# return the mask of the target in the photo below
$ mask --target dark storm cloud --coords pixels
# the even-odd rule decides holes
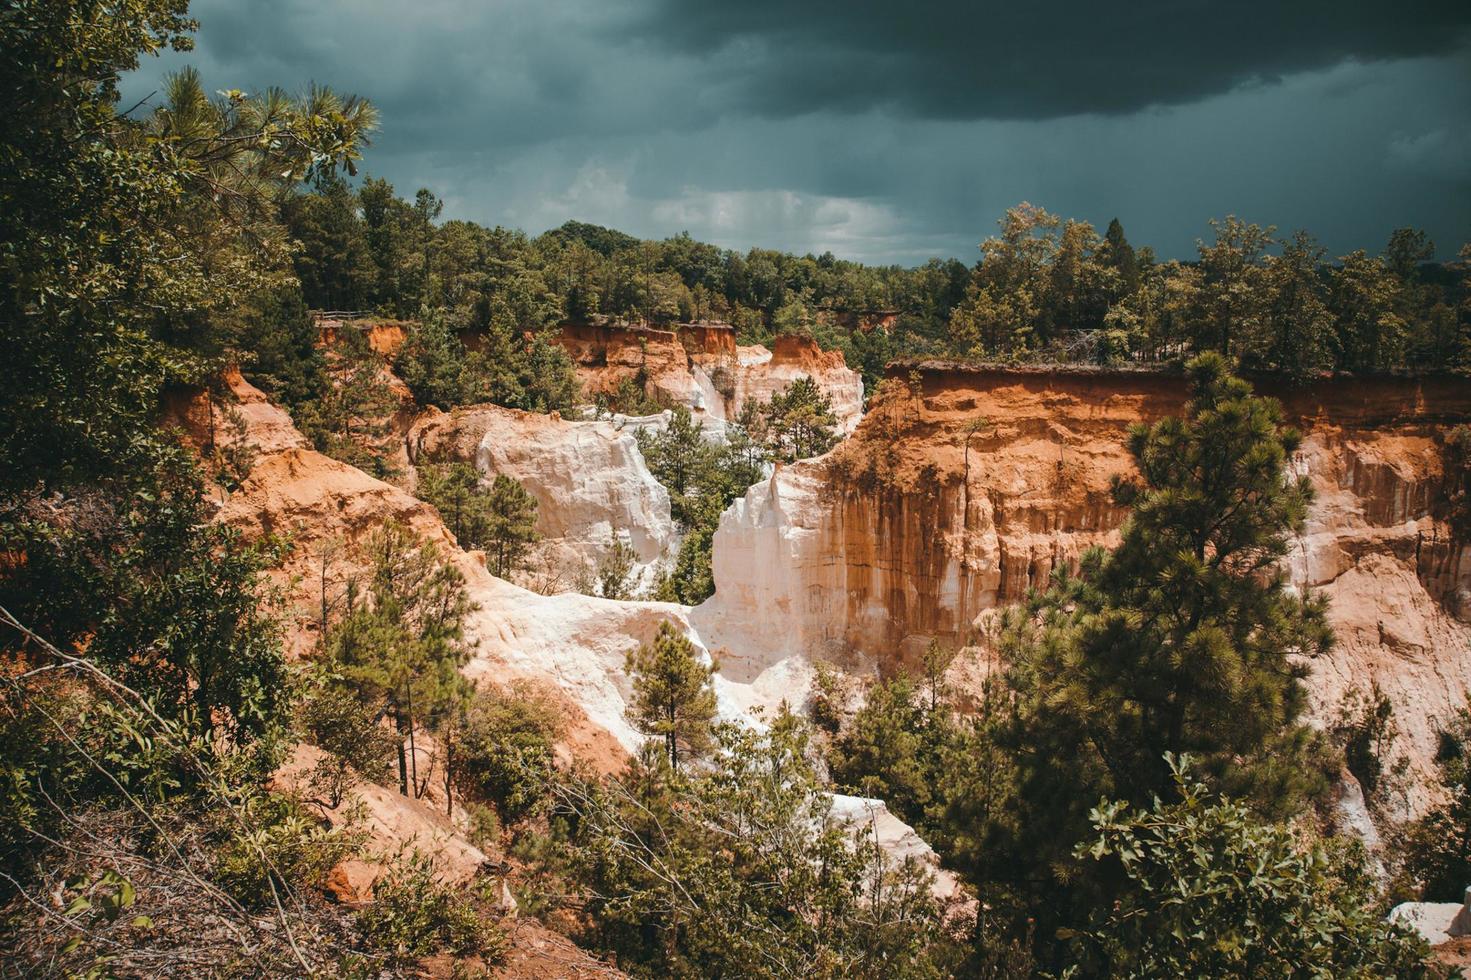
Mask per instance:
[[[883,0],[654,0],[653,9],[633,23],[631,34],[655,46],[702,55],[738,51],[752,68],[736,89],[746,108],[765,114],[788,115],[820,110],[857,111],[882,106],[935,119],[1039,119],[1083,113],[1124,114],[1147,106],[1185,104],[1242,85],[1354,60],[1371,61],[1441,54],[1455,49],[1471,24],[1471,4],[1464,0],[1423,0],[1399,4],[1359,0],[1183,0],[1102,3],[1097,0],[896,2]]]
[[[819,4],[687,0],[280,0],[197,0],[198,50],[149,62],[127,87],[130,98],[144,96],[162,71],[191,61],[212,87],[304,86],[314,80],[370,98],[382,110],[382,129],[366,157],[366,172],[391,179],[406,196],[425,185],[446,199],[445,215],[539,231],[575,217],[655,238],[681,232],[738,249],[758,245],[880,261],[917,262],[935,254],[972,258],[1004,209],[1024,199],[1100,225],[1119,215],[1132,237],[1168,256],[1188,256],[1210,217],[1231,213],[1286,229],[1308,227],[1334,252],[1380,247],[1392,228],[1409,223],[1427,228],[1448,257],[1471,231],[1471,50],[1461,38],[1471,4],[1333,8],[1284,0],[1280,4],[1054,5],[1043,15],[1019,6]]]

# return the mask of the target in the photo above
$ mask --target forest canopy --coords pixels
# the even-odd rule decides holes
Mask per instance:
[[[456,219],[436,224],[443,203],[424,188],[409,202],[382,180],[369,178],[355,190],[339,176],[325,176],[287,203],[286,223],[300,246],[295,258],[307,305],[315,308],[368,309],[399,317],[440,316],[456,329],[495,333],[509,323],[524,331],[600,317],[656,324],[716,319],[734,325],[743,342],[761,342],[782,334],[808,334],[829,348],[840,348],[873,389],[889,359],[905,355],[1030,362],[1182,362],[1197,353],[1217,351],[1242,368],[1298,375],[1320,372],[1471,367],[1471,245],[1452,263],[1434,263],[1435,245],[1419,230],[1401,227],[1381,248],[1367,246],[1334,258],[1308,231],[1283,232],[1230,217],[1211,221],[1194,257],[1161,261],[1149,246],[1131,243],[1117,218],[1101,233],[1087,221],[1065,220],[1025,201],[1002,216],[997,233],[981,242],[976,262],[937,257],[918,267],[864,265],[828,254],[800,256],[759,247],[740,252],[695,240],[685,233],[661,240],[641,240],[613,229],[572,221],[538,236]]]

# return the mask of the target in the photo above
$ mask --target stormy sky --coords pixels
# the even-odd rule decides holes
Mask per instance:
[[[934,254],[971,260],[1005,208],[1024,199],[1101,227],[1118,215],[1131,239],[1169,257],[1189,257],[1209,218],[1226,215],[1314,232],[1335,255],[1360,247],[1378,252],[1392,228],[1409,224],[1429,230],[1443,259],[1471,237],[1471,1],[1235,0],[992,2],[890,0],[252,0],[197,0],[198,46],[191,54],[149,60],[125,90],[133,99],[151,92],[162,72],[192,61],[210,88],[304,87],[313,80],[370,98],[383,114],[365,170],[390,179],[404,196],[425,185],[445,199],[445,215],[539,232],[574,217],[654,238],[685,231],[739,250],[758,245],[880,262],[917,263]]]

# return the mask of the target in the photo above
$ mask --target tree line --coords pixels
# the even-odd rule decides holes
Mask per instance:
[[[1435,244],[1416,228],[1398,228],[1379,252],[1362,248],[1334,258],[1304,229],[1280,237],[1276,229],[1231,217],[1210,222],[1211,234],[1188,260],[1160,260],[1150,247],[1131,244],[1117,218],[1101,234],[1087,221],[1065,220],[1027,202],[1007,211],[971,266],[956,259],[933,259],[919,267],[871,266],[824,255],[795,255],[756,247],[743,253],[696,241],[686,234],[654,242],[574,220],[538,236],[456,220],[435,224],[442,205],[427,189],[404,201],[383,181],[370,178],[355,190],[339,177],[323,177],[311,192],[295,195],[286,208],[287,225],[300,247],[295,260],[307,303],[317,308],[372,308],[404,318],[436,310],[457,329],[482,330],[507,316],[524,330],[602,316],[652,323],[714,319],[733,323],[744,342],[764,341],[782,333],[805,333],[844,353],[873,389],[887,361],[897,356],[1097,363],[1183,361],[1196,352],[1218,351],[1243,368],[1300,376],[1328,370],[1438,369],[1471,365],[1471,254],[1464,246],[1455,262],[1435,263]],[[887,326],[871,329],[881,314]]]

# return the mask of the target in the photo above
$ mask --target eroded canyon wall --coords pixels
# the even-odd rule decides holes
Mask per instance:
[[[1046,585],[1052,570],[1095,544],[1112,545],[1127,514],[1110,500],[1109,483],[1134,469],[1123,442],[1129,426],[1181,411],[1187,396],[1183,377],[1157,373],[1071,369],[980,369],[931,364],[878,400],[852,439],[824,458],[782,469],[725,513],[714,543],[716,596],[693,613],[694,623],[731,666],[754,676],[789,657],[818,657],[864,669],[913,658],[933,637],[957,646],[973,637],[978,616]],[[1340,644],[1314,668],[1313,689],[1320,713],[1336,703],[1344,688],[1377,680],[1394,700],[1422,761],[1433,751],[1434,724],[1471,689],[1471,544],[1454,541],[1435,512],[1441,493],[1440,437],[1451,425],[1471,419],[1471,386],[1462,377],[1332,379],[1290,389],[1261,382],[1258,391],[1281,399],[1288,419],[1306,434],[1293,465],[1311,478],[1317,497],[1289,564],[1294,583],[1328,595]]]
[[[561,329],[560,343],[573,359],[579,381],[588,395],[612,391],[627,380],[643,376],[651,394],[668,404],[685,406],[703,418],[718,421],[736,420],[747,401],[768,399],[802,376],[810,376],[830,401],[842,432],[851,433],[861,419],[864,395],[861,375],[847,367],[841,351],[823,351],[811,338],[786,336],[775,339],[770,348],[761,345],[737,346],[734,329],[727,324],[681,324],[672,330],[608,324],[568,324]]]
[[[537,524],[547,558],[570,572],[569,585],[579,573],[589,573],[617,540],[634,549],[640,578],[649,578],[655,566],[677,546],[677,530],[672,519],[669,493],[648,470],[633,433],[604,421],[575,421],[491,405],[458,408],[451,412],[427,411],[406,436],[409,455],[414,464],[453,461],[471,462],[487,480],[501,473],[519,481],[538,501]]]

